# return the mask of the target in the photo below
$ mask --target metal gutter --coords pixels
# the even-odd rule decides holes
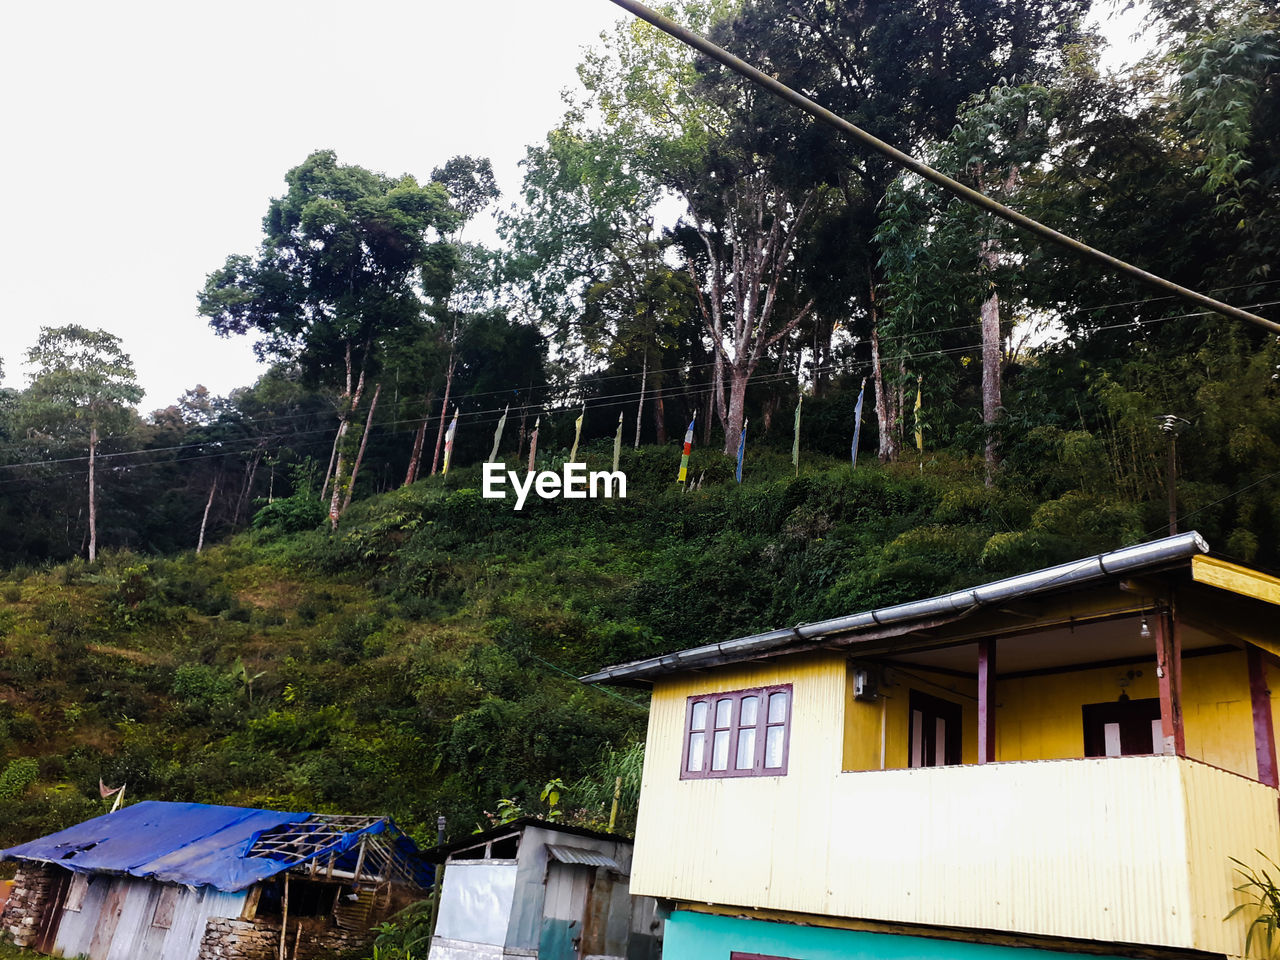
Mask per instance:
[[[914,622],[943,615],[960,616],[985,606],[1125,574],[1151,569],[1209,552],[1209,545],[1196,531],[1190,532],[1074,561],[939,596],[876,609],[846,616],[678,651],[674,653],[609,667],[581,678],[584,683],[630,682],[647,680],[665,674],[747,660],[759,655],[783,653],[791,645],[839,634],[856,633],[871,627],[900,626],[905,633]]]

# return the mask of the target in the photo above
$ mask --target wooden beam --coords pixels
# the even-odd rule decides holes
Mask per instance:
[[[1178,633],[1173,627],[1172,618],[1167,610],[1157,610],[1149,620],[1152,625],[1156,648],[1156,670],[1160,694],[1161,722],[1163,743],[1161,752],[1167,755],[1185,756],[1185,737],[1181,701],[1181,660]]]
[[[1192,558],[1192,574],[1195,581],[1213,586],[1272,604],[1280,604],[1280,579],[1224,560],[1207,556],[1197,556]]]
[[[978,760],[980,764],[994,762],[996,757],[995,748],[995,726],[996,712],[995,693],[996,671],[996,641],[992,639],[983,639],[978,643]]]
[[[1270,695],[1267,685],[1266,664],[1262,651],[1251,645],[1246,650],[1248,665],[1257,765],[1257,775],[1260,782],[1272,787],[1280,786],[1280,778],[1277,774],[1276,749]]]

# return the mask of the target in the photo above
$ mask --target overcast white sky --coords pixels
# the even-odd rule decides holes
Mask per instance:
[[[6,386],[26,386],[21,360],[42,326],[77,322],[121,336],[147,391],[142,410],[165,406],[198,382],[222,395],[260,375],[247,338],[219,340],[196,313],[195,293],[228,254],[254,251],[269,198],[283,192],[283,174],[316,148],[333,148],[341,161],[426,179],[433,168],[459,152],[491,157],[507,204],[516,194],[524,145],[540,141],[561,115],[560,91],[573,83],[579,49],[625,14],[607,0],[306,0],[222,0],[210,2],[68,0],[60,3],[6,2],[0,15],[0,179],[7,191],[0,232],[0,349]],[[1111,28],[1107,33],[1122,38],[1132,27]]]

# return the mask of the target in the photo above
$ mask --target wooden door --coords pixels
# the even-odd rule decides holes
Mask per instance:
[[[58,926],[66,896],[73,876],[72,872],[64,869],[59,869],[55,888],[37,922],[37,935],[35,946],[37,952],[49,954],[53,952],[58,930]]]
[[[1136,699],[1085,705],[1082,707],[1085,753],[1086,757],[1109,757],[1161,753],[1157,746],[1162,744],[1160,698]]]

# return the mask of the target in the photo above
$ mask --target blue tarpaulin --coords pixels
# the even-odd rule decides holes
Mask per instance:
[[[277,859],[247,853],[263,832],[307,820],[312,814],[202,804],[144,801],[81,823],[67,829],[0,852],[1,858],[50,862],[77,872],[103,872],[195,886],[207,885],[233,893],[317,856],[341,855],[355,846],[361,836],[385,831],[390,821],[378,820],[365,827],[343,834],[340,840],[303,858]],[[417,854],[410,841],[400,835],[395,847]],[[425,879],[430,883],[429,867]]]

